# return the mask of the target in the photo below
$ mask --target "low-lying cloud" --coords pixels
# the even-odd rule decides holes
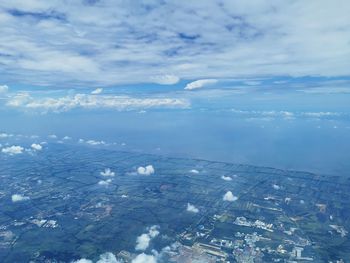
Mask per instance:
[[[159,235],[159,226],[155,225],[148,228],[148,232],[141,235],[137,237],[136,243],[135,250],[139,250],[143,251],[147,249],[149,247],[150,241],[154,238]]]
[[[137,172],[140,175],[149,175],[154,174],[155,171],[153,166],[152,165],[148,165],[145,167],[141,167],[143,166],[138,167]]]

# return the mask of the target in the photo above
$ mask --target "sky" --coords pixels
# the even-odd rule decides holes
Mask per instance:
[[[79,139],[112,142],[127,150],[269,166],[288,169],[299,169],[323,173],[349,175],[348,150],[350,146],[350,1],[302,1],[224,0],[200,1],[180,1],[54,0],[50,1],[28,0],[2,0],[0,6],[0,133],[35,135],[47,140],[50,134],[56,134],[59,140],[66,136],[78,143]],[[3,135],[0,145],[10,144]]]

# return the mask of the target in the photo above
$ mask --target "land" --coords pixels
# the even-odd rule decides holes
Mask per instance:
[[[121,262],[130,262],[140,252],[135,251],[135,240],[150,227],[156,225],[161,233],[153,239],[145,252],[149,253],[153,250],[163,253],[159,261],[166,262],[350,262],[350,241],[348,233],[350,226],[350,177],[328,176],[296,171],[287,171],[278,169],[192,159],[185,159],[68,145],[51,144],[39,153],[14,156],[0,155],[0,262],[69,262],[81,258],[97,259],[99,255],[107,251],[114,253]],[[141,175],[136,172],[138,167],[152,164],[156,173],[149,175]],[[101,171],[109,167],[116,174],[107,179],[101,176]],[[223,195],[230,190],[237,199],[231,202],[223,200]],[[14,202],[11,198],[16,193],[28,199]],[[195,212],[185,210],[189,203],[199,210]]]

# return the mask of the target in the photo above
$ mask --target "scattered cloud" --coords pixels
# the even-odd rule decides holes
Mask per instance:
[[[149,247],[150,241],[154,238],[159,235],[159,226],[155,225],[152,226],[148,228],[148,232],[141,235],[137,237],[135,249],[138,250],[144,251],[145,250]]]
[[[217,83],[217,80],[215,79],[200,79],[202,80],[197,80],[189,83],[186,85],[184,89],[187,90],[189,90],[198,89],[208,85]]]
[[[24,148],[20,146],[13,145],[13,146],[3,148],[2,150],[2,154],[3,153],[11,155],[22,154],[24,150]]]
[[[319,87],[315,88],[311,88],[299,90],[298,91],[310,94],[350,94],[350,88],[348,87]]]
[[[38,151],[42,150],[42,146],[39,144],[33,143],[31,146],[31,148],[37,151]]]
[[[115,176],[115,172],[111,171],[111,169],[109,168],[107,168],[103,171],[99,173],[103,176]]]
[[[0,138],[6,138],[13,137],[13,134],[4,133],[0,133]]]
[[[231,191],[227,191],[223,197],[223,201],[227,201],[232,202],[238,200],[238,197],[234,196],[232,192]]]
[[[174,75],[170,75],[168,74],[166,75],[162,75],[154,76],[150,78],[151,82],[152,82],[163,85],[171,85],[175,84],[179,82],[180,78]]]
[[[225,175],[221,176],[221,180],[222,179],[226,181],[232,181],[232,177],[228,176],[223,176]]]
[[[137,172],[140,175],[149,175],[154,174],[155,171],[153,166],[152,165],[148,165],[145,167],[141,167],[143,166],[138,167]]]
[[[199,171],[195,169],[193,169],[189,171],[191,172],[189,173],[198,174],[199,174]]]
[[[194,213],[198,213],[199,211],[200,210],[193,205],[189,203],[188,202],[186,211]]]
[[[30,199],[29,197],[24,196],[20,194],[13,194],[11,197],[12,202],[17,202],[26,201]]]
[[[298,118],[333,118],[345,116],[349,116],[348,115],[347,113],[337,112],[302,112],[282,111],[272,110],[268,111],[248,110],[244,110],[230,109],[230,112],[237,115],[249,117],[247,118],[256,118],[263,119],[268,118],[266,119],[271,120],[275,118],[280,118],[288,120],[292,120]]]
[[[130,262],[133,263],[157,263],[157,260],[156,256],[152,255],[148,255],[144,253],[138,255]]]
[[[94,90],[90,93],[94,95],[101,94],[103,92],[103,88],[98,88]]]

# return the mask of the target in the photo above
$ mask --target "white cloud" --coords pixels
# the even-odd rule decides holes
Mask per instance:
[[[58,137],[54,134],[49,135],[47,136],[52,139],[56,139]]]
[[[175,75],[171,75],[167,74],[168,75],[160,75],[151,77],[151,81],[158,84],[167,85],[172,85],[178,83],[180,79],[176,76]]]
[[[157,225],[151,226],[153,227],[148,228],[148,232],[141,235],[137,237],[135,249],[138,250],[144,251],[145,250],[149,247],[150,241],[154,238],[159,235],[159,228]]]
[[[156,1],[144,3],[124,1],[118,2],[118,9],[114,0],[92,4],[93,1],[75,1],[67,5],[59,1],[0,1],[2,33],[0,36],[1,52],[0,62],[2,66],[0,81],[15,79],[20,83],[60,85],[95,86],[131,83],[142,83],[166,70],[183,79],[246,77],[247,76],[286,75],[349,76],[350,72],[349,48],[348,41],[350,23],[348,17],[349,1],[340,1],[338,5],[331,1],[272,1],[264,0],[242,1],[187,1],[179,5],[175,2],[160,3]],[[10,10],[17,10],[27,15],[13,15]]]
[[[156,97],[150,98],[134,98],[126,96],[103,95],[99,96],[84,94],[79,94],[56,98],[51,97],[41,98],[35,98],[28,95],[18,94],[9,98],[6,104],[7,106],[29,110],[39,110],[45,112],[63,112],[78,108],[87,109],[112,109],[121,111],[124,110],[134,110],[154,108],[187,108],[190,106],[190,102],[186,99]]]
[[[99,173],[103,176],[115,176],[115,172],[111,171],[111,169],[109,168],[107,168],[103,171]]]
[[[278,190],[280,190],[281,187],[279,185],[275,184],[272,185],[273,189]]]
[[[232,177],[228,176],[223,176],[225,175],[221,176],[221,180],[222,179],[226,181],[232,181]]]
[[[223,197],[223,201],[227,201],[232,202],[238,200],[238,197],[234,196],[232,192],[231,191],[227,191]]]
[[[193,205],[189,203],[188,202],[186,211],[194,213],[198,213],[199,211],[200,210]]]
[[[146,250],[148,247],[151,240],[151,237],[146,233],[144,234],[143,234],[137,237],[137,241],[136,241],[137,243],[135,249],[138,250]]]
[[[100,259],[95,263],[121,263],[121,262],[117,260],[114,254],[110,252],[106,252],[106,253],[100,255]]]
[[[13,146],[7,147],[2,149],[2,153],[9,154],[9,155],[22,154],[24,149],[23,147],[14,145]]]
[[[72,262],[73,263],[92,263],[94,262],[88,259],[83,258]]]
[[[39,144],[33,143],[31,146],[31,148],[37,151],[38,151],[42,150],[42,146]]]
[[[89,140],[87,140],[86,143],[91,145],[95,145],[93,146],[98,145],[102,145],[107,144],[103,141]],[[84,140],[80,139],[79,142],[84,142]]]
[[[107,252],[100,255],[99,260],[96,261],[96,263],[123,263],[119,261],[114,254],[110,252]],[[83,258],[72,262],[73,263],[93,263],[93,261],[88,259]]]
[[[11,197],[12,202],[17,202],[26,201],[30,199],[29,197],[24,196],[20,194],[13,194]]]
[[[104,186],[108,186],[112,181],[111,179],[106,179],[108,180],[100,180],[98,183],[98,185]]]
[[[4,93],[8,92],[9,88],[7,85],[0,85],[0,93]]]
[[[143,166],[138,167],[137,172],[140,175],[150,175],[154,173],[155,171],[153,166],[152,165],[148,165],[145,167],[141,167]]]
[[[217,80],[215,79],[200,79],[202,80],[197,80],[187,84],[184,89],[187,90],[189,90],[198,89],[208,85],[217,83]]]
[[[131,263],[157,263],[157,258],[153,255],[148,255],[144,253],[137,255],[132,261]]]
[[[189,173],[198,174],[199,174],[199,171],[195,169],[193,169],[189,171],[191,172]]]
[[[90,93],[94,95],[101,94],[103,92],[103,88],[98,88],[94,90]]]
[[[0,134],[0,138],[6,138],[13,137],[13,134],[1,133]]]

